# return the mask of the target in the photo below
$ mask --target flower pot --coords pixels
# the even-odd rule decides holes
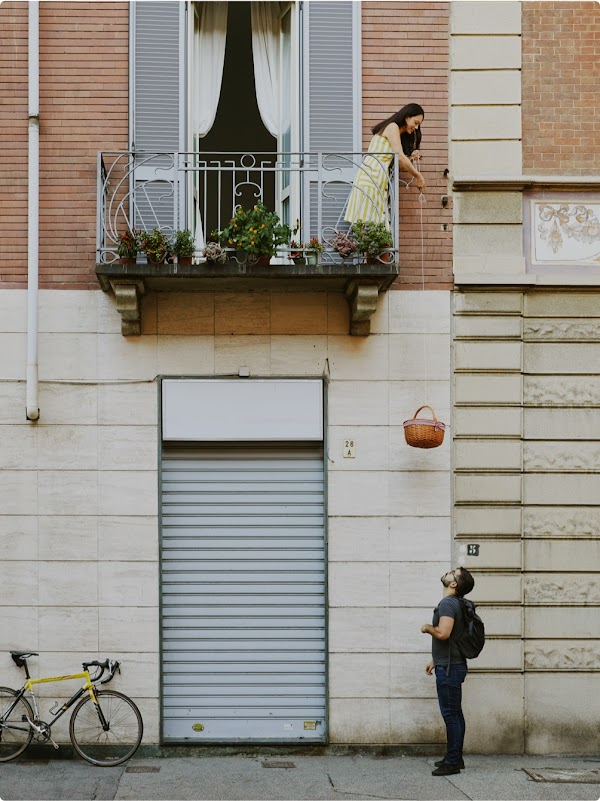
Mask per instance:
[[[177,262],[179,266],[191,266],[192,264],[193,257],[191,256],[178,256],[177,258]]]
[[[148,265],[155,266],[159,266],[163,264],[164,264],[166,256],[161,257],[163,258],[158,258],[148,255],[146,256]]]
[[[135,257],[129,258],[122,258],[124,257],[118,259],[118,264],[125,266],[131,266],[136,264],[136,259]]]
[[[292,258],[295,265],[305,265],[306,263],[306,257],[302,256],[294,256]]]
[[[306,264],[308,265],[315,266],[318,264],[318,260],[319,258],[318,254],[311,253],[306,256]]]
[[[271,255],[260,255],[249,253],[247,259],[249,265],[254,266],[254,265],[261,266],[270,266]]]

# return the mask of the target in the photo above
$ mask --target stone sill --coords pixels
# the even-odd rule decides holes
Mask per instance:
[[[454,286],[490,286],[494,285],[520,287],[526,286],[545,287],[564,287],[568,288],[587,287],[591,288],[600,287],[600,274],[589,276],[574,275],[565,273],[547,274],[536,274],[532,273],[522,274],[468,274],[454,273]]]
[[[267,266],[241,265],[232,259],[222,265],[204,264],[188,266],[169,264],[157,266],[145,264],[126,265],[112,264],[98,264],[96,274],[103,290],[114,294],[118,310],[122,318],[122,334],[126,336],[141,335],[141,296],[151,291],[172,292],[216,291],[235,292],[260,291],[297,292],[340,292],[346,297],[350,310],[350,335],[367,336],[370,332],[370,319],[377,307],[378,295],[389,288],[399,273],[399,264],[340,264],[302,265],[288,264]]]
[[[600,190],[600,176],[551,176],[533,175],[491,176],[456,176],[452,182],[452,189],[457,192],[468,191],[512,191],[535,190],[562,190],[595,191]]]

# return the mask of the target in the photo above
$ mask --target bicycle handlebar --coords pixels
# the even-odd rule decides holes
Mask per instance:
[[[96,667],[100,668],[100,672],[90,680],[94,683],[99,682],[101,684],[106,684],[112,680],[117,670],[120,672],[120,666],[117,660],[107,659],[101,662],[96,660],[82,663],[83,669],[86,670],[90,667]],[[110,675],[102,681],[99,681],[108,669]]]

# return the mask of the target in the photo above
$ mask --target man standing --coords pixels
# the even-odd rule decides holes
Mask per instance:
[[[441,580],[444,587],[443,598],[434,611],[432,624],[423,624],[421,632],[432,636],[432,659],[424,669],[430,676],[435,670],[437,691],[440,710],[446,726],[447,738],[447,749],[443,759],[435,763],[436,768],[431,774],[435,776],[445,776],[459,773],[464,766],[463,757],[463,746],[465,734],[465,722],[462,710],[462,686],[468,671],[466,661],[451,640],[460,637],[464,629],[464,618],[460,598],[469,593],[474,587],[474,579],[466,568],[459,567],[443,575]]]

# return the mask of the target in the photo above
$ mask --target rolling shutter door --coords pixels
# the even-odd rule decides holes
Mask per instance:
[[[162,612],[163,734],[166,741],[323,741],[325,736],[326,670],[323,450],[321,445],[285,445],[164,446],[162,460]]]

